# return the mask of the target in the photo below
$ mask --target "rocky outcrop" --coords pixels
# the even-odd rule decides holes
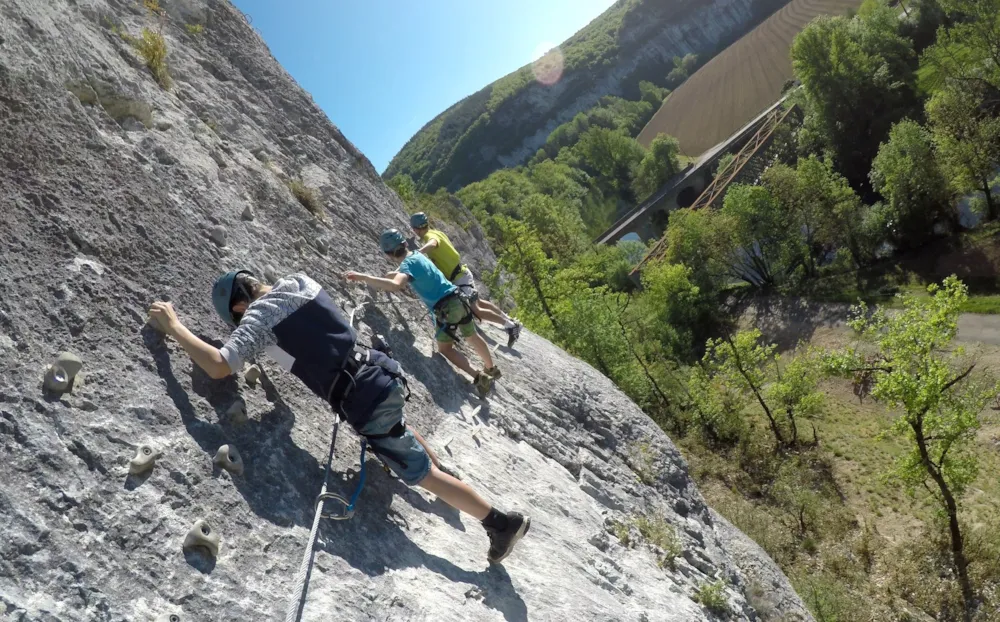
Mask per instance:
[[[782,0],[644,0],[632,1],[620,0],[602,16],[562,45],[567,59],[583,56],[591,59],[587,62],[567,60],[567,69],[553,85],[533,80],[531,67],[524,67],[460,101],[434,119],[412,137],[383,173],[387,179],[399,174],[409,174],[424,190],[445,187],[452,191],[489,175],[493,170],[522,164],[535,154],[556,127],[597,104],[601,96],[614,95],[638,99],[637,83],[649,79],[661,85],[673,66],[673,57],[693,53],[705,56],[716,53],[786,3]],[[607,45],[613,46],[613,52],[601,58]]]
[[[361,332],[386,335],[412,380],[408,419],[452,466],[501,507],[527,510],[535,519],[530,534],[502,567],[485,563],[486,539],[480,526],[418,490],[407,489],[372,463],[355,518],[322,525],[305,620],[717,620],[694,596],[706,583],[720,584],[733,621],[758,619],[746,596],[749,584],[715,531],[714,522],[671,441],[603,376],[541,338],[526,334],[515,350],[497,350],[504,377],[488,403],[474,398],[468,384],[434,353],[426,312],[413,297],[375,294],[342,281],[345,269],[388,270],[375,242],[382,227],[407,225],[401,204],[364,158],[284,72],[236,8],[216,0],[162,0],[163,18],[128,0],[6,0],[0,4],[0,375],[0,613],[5,621],[42,622],[281,619],[307,539],[329,441],[333,414],[295,380],[265,359],[260,373],[212,381],[175,345],[144,324],[152,300],[171,299],[192,330],[217,344],[226,334],[208,299],[214,276],[244,265],[269,279],[298,270],[310,273],[357,316]],[[146,28],[164,33],[172,89],[161,89],[132,42]],[[348,493],[358,481],[357,439],[342,430],[330,487]],[[45,387],[50,365],[62,351],[79,356],[83,366],[62,391]],[[650,516],[660,535],[642,535],[632,524],[637,516]],[[206,556],[198,545],[219,548]]]

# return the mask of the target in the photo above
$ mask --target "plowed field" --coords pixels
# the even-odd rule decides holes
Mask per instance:
[[[782,84],[792,77],[790,48],[794,38],[813,18],[824,14],[835,15],[860,6],[862,0],[793,0],[788,4],[703,66],[670,95],[639,135],[638,140],[646,147],[659,132],[677,137],[683,155],[697,156],[728,137],[779,98]]]

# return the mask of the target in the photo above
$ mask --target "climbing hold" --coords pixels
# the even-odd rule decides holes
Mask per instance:
[[[268,282],[275,283],[279,279],[279,275],[274,267],[270,265],[266,266],[264,271],[264,275]]]
[[[68,352],[62,352],[57,357],[55,361],[50,365],[46,371],[44,382],[46,388],[52,391],[59,392],[66,391],[72,384],[74,379],[81,369],[83,365],[82,359]]]
[[[183,545],[184,550],[203,548],[213,557],[218,557],[221,540],[219,535],[210,527],[206,521],[201,519],[195,522],[185,538]]]
[[[261,371],[258,365],[251,365],[247,370],[244,375],[244,379],[249,385],[254,386],[259,380],[261,376]]]
[[[305,239],[301,237],[299,238],[293,242],[293,246],[294,246],[296,250],[301,251],[305,247],[306,243]]]
[[[174,614],[163,614],[157,617],[155,622],[182,622],[181,616]]]
[[[227,240],[227,233],[225,227],[218,225],[213,227],[210,231],[209,237],[215,244],[221,247],[225,247]]]
[[[315,244],[316,248],[322,253],[325,254],[328,249],[328,245],[326,241],[320,238],[317,238]]]
[[[161,454],[148,445],[140,445],[137,449],[136,456],[129,462],[129,473],[133,475],[139,475],[151,469]]]
[[[244,471],[244,467],[243,462],[239,453],[235,446],[229,445],[222,445],[219,449],[213,461],[215,465],[235,475],[242,475]]]
[[[227,409],[226,413],[231,422],[239,424],[246,423],[248,419],[245,402],[240,397]]]
[[[252,207],[248,204],[241,215],[242,220],[247,221],[252,221],[254,218],[254,213]]]

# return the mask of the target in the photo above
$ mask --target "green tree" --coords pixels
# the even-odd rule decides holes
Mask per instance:
[[[879,306],[872,312],[863,304],[856,307],[850,324],[861,336],[869,347],[852,347],[828,357],[826,362],[830,371],[847,377],[864,371],[872,377],[871,395],[897,416],[890,432],[906,441],[908,450],[897,459],[894,475],[912,489],[933,485],[933,494],[947,518],[952,558],[966,608],[965,620],[972,620],[976,600],[969,574],[963,535],[959,520],[960,498],[977,474],[977,458],[971,447],[980,425],[979,414],[997,390],[982,378],[973,376],[975,363],[965,359],[963,349],[953,347],[961,305],[967,300],[967,287],[953,275],[940,285],[928,286],[929,297],[902,296],[902,311],[891,313]]]
[[[991,181],[1000,162],[1000,119],[989,115],[983,108],[983,97],[976,89],[962,88],[955,84],[935,94],[927,104],[927,115],[934,143],[940,158],[941,166],[956,191],[963,193],[983,191],[987,207],[986,219],[993,220],[998,217],[998,207],[993,197]]]
[[[666,76],[666,81],[670,88],[676,88],[690,76],[696,68],[698,63],[698,56],[690,53],[682,57],[675,56],[673,60],[674,66],[670,73]]]
[[[657,86],[651,82],[643,80],[639,82],[639,88],[641,100],[648,103],[653,106],[654,111],[660,107],[671,91],[667,88]]]
[[[496,214],[519,216],[521,205],[527,197],[538,192],[529,177],[520,169],[502,169],[493,173],[484,180],[470,184],[456,193],[459,199],[482,221],[486,216]]]
[[[729,246],[728,236],[720,231],[716,223],[721,217],[713,210],[692,210],[684,207],[671,213],[666,233],[667,245],[664,260],[671,264],[683,264],[691,269],[690,278],[699,288],[703,295],[712,295],[717,291],[720,284],[730,277],[730,270],[727,262]]]
[[[899,20],[895,11],[887,6],[872,4],[854,18],[822,16],[814,20],[795,37],[791,52],[795,76],[802,83],[806,113],[800,139],[803,146],[829,152],[852,186],[860,192],[867,190],[868,174],[873,159],[893,123],[907,115],[916,102],[913,71],[914,55],[911,42],[898,34]]]
[[[654,138],[638,166],[633,184],[636,198],[642,200],[646,199],[680,171],[679,156],[679,144],[676,138],[661,133]]]
[[[632,190],[632,182],[639,164],[645,155],[645,151],[636,140],[619,132],[602,128],[592,128],[582,135],[576,148],[582,158],[584,164],[600,177],[601,181],[620,195],[623,199],[634,202]]]
[[[953,18],[949,26],[939,29],[936,43],[925,51],[921,59],[921,83],[925,88],[934,89],[943,87],[948,80],[954,81],[963,87],[991,94],[989,103],[996,106],[1000,92],[1000,0],[940,0],[940,4]]]
[[[929,237],[934,222],[941,216],[955,216],[948,213],[946,208],[950,198],[947,181],[940,169],[929,132],[922,126],[911,120],[904,120],[893,126],[887,142],[882,144],[874,161],[870,175],[873,187],[887,199],[887,207],[893,235],[897,244],[905,246],[917,246]]]
[[[819,361],[815,355],[808,351],[790,355],[791,360],[783,366],[774,344],[762,344],[760,330],[752,329],[732,336],[707,341],[705,354],[698,370],[694,373],[691,388],[696,407],[706,409],[705,417],[718,422],[723,415],[719,410],[724,404],[729,407],[742,406],[740,412],[755,402],[767,421],[778,451],[798,445],[798,423],[800,418],[817,414],[823,399],[817,389],[820,373]],[[726,425],[731,429],[735,426],[730,420]]]
[[[563,202],[543,194],[537,193],[527,197],[522,204],[521,211],[524,220],[533,231],[546,255],[554,259],[561,265],[568,265],[582,252],[586,244],[583,223],[577,208],[570,203]]]
[[[817,276],[820,259],[830,248],[843,246],[849,249],[857,267],[861,266],[869,260],[872,250],[864,237],[862,227],[864,208],[858,196],[843,177],[835,171],[829,162],[813,156],[799,160],[795,168],[780,164],[773,166],[764,173],[763,184],[783,207],[783,211],[789,215],[789,226],[801,232],[807,257],[806,268],[810,276]]]
[[[387,185],[395,191],[402,201],[406,204],[410,204],[415,200],[417,193],[417,189],[415,184],[410,176],[405,174],[398,174],[388,181]]]
[[[554,275],[556,268],[555,262],[546,255],[536,233],[525,223],[499,213],[486,221],[487,231],[498,253],[499,266],[515,277],[514,296],[525,322],[535,330],[544,334],[560,335],[560,325],[552,306],[556,298]]]
[[[718,248],[725,253],[731,276],[743,281],[757,288],[767,288],[777,284],[802,262],[803,251],[799,233],[789,226],[787,220],[778,203],[765,187],[738,184],[731,187],[727,193],[719,216],[714,219],[716,238],[719,242]]]

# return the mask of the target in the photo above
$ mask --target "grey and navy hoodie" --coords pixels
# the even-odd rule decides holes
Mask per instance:
[[[354,346],[356,334],[337,305],[317,283],[303,274],[295,274],[278,280],[270,291],[249,305],[239,325],[221,351],[232,372],[237,373],[242,369],[244,361],[257,359],[261,353],[266,353],[283,368],[297,376],[316,394],[327,400],[332,385]],[[382,353],[372,350],[370,354],[372,364],[362,368],[356,377],[356,386],[342,403],[348,421],[355,429],[364,423],[377,405],[387,397],[393,377],[379,364],[386,363],[392,368],[392,362]]]

